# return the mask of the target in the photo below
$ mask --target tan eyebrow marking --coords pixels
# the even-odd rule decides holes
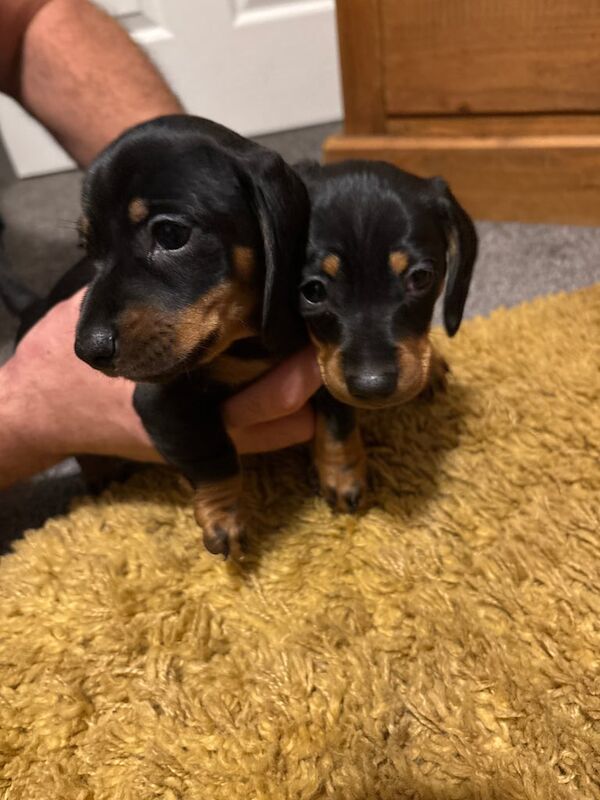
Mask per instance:
[[[128,216],[130,221],[135,224],[142,222],[149,214],[149,209],[147,203],[141,198],[133,198],[129,204],[128,209]]]
[[[408,255],[403,251],[398,250],[390,253],[389,258],[389,265],[393,272],[398,275],[405,271],[408,265]]]
[[[334,254],[328,254],[323,260],[321,265],[324,272],[333,278],[337,275],[340,267],[340,260],[338,256]]]

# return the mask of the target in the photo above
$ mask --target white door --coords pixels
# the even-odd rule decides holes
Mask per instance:
[[[123,24],[134,39],[146,49],[190,112],[214,119],[246,135],[253,135],[335,120],[341,117],[341,98],[334,10],[334,0],[102,0],[101,4]],[[0,129],[17,174],[22,177],[62,170],[72,166],[72,162],[45,131],[10,99],[0,96]]]

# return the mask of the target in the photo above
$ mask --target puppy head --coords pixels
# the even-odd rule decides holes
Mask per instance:
[[[89,170],[84,185],[81,231],[96,272],[83,303],[74,346],[79,357],[108,374],[124,376],[137,381],[161,381],[209,362],[237,339],[260,335],[271,352],[286,351],[296,346],[302,329],[295,301],[308,223],[308,200],[304,186],[280,157],[209,121],[191,117],[163,117],[129,130],[102,153]]]
[[[425,180],[404,172],[391,165],[377,162],[347,162],[322,168],[305,167],[302,172],[310,191],[312,208],[307,256],[301,282],[301,311],[316,347],[324,383],[337,399],[356,406],[377,407],[406,402],[421,392],[428,382],[431,359],[429,332],[434,305],[445,284],[444,319],[447,332],[452,337],[460,325],[478,245],[474,225],[441,179]]]

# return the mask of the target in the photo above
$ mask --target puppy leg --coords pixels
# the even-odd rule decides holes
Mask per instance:
[[[241,474],[238,467],[237,472],[228,477],[217,480],[200,481],[195,484],[194,511],[197,523],[203,530],[203,540],[205,548],[212,554],[224,556],[238,562],[243,560],[245,545],[245,525],[240,507],[241,485]]]
[[[367,484],[366,457],[353,409],[332,397],[326,389],[322,388],[318,391],[313,400],[316,413],[316,430],[313,445],[313,459],[318,478],[321,493],[333,509],[353,513],[364,506]]]
[[[450,367],[443,357],[433,349],[432,353],[429,378],[427,385],[420,393],[418,397],[422,400],[428,402],[433,400],[436,394],[445,392],[447,388],[447,376],[450,371]]]
[[[241,476],[237,452],[226,431],[220,414],[218,397],[196,390],[192,381],[182,378],[168,385],[138,384],[134,394],[134,404],[155,446],[168,463],[178,468],[194,487],[194,507],[195,517],[203,532],[204,545],[209,552],[240,561],[243,557],[245,526],[240,506]]]

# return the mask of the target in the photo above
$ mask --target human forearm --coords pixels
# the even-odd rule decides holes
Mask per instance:
[[[28,26],[22,41],[19,75],[15,93],[22,104],[48,128],[80,165],[86,166],[97,153],[125,129],[144,120],[164,114],[181,112],[181,105],[153,65],[114,20],[86,0],[49,0],[37,12]]]
[[[19,381],[13,367],[13,362],[9,362],[0,369],[0,415],[2,424],[0,426],[0,489],[51,466],[56,460],[51,452],[44,452],[44,441],[40,442],[36,430],[39,419],[37,410],[32,407],[32,397],[22,397],[18,390]]]

